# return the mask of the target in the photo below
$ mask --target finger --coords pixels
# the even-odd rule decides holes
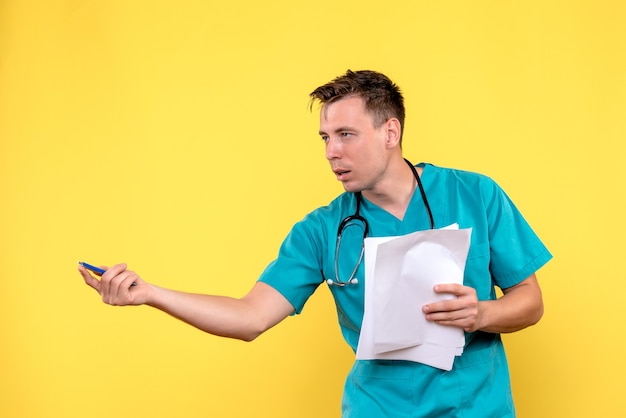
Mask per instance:
[[[101,283],[101,293],[107,300],[111,293],[112,283],[113,279],[126,269],[126,264],[122,263],[114,266],[106,270],[106,271],[102,276],[100,281]]]
[[[427,320],[434,322],[440,325],[451,326],[461,328],[468,332],[472,332],[478,329],[479,316],[479,312],[470,306],[462,306],[457,309],[444,311],[433,311],[425,315]]]
[[[80,266],[79,265],[78,269],[86,284],[94,289],[99,293],[101,293],[101,282],[96,278],[88,271],[84,267]]]
[[[465,313],[461,311],[454,311],[452,312],[443,312],[432,314],[426,315],[427,320],[431,321],[440,325],[448,326],[452,326],[456,327],[463,328],[469,327],[471,322],[471,318],[467,317]]]
[[[422,308],[423,312],[427,313],[448,312],[458,310],[460,307],[460,303],[459,299],[451,295],[450,299],[437,301],[438,302],[432,302],[423,306]]]
[[[462,295],[466,293],[465,288],[467,287],[460,284],[450,283],[445,284],[438,284],[433,287],[434,292],[438,294],[446,293],[451,294],[458,296]]]
[[[468,318],[461,318],[463,319],[452,320],[434,321],[438,324],[444,326],[450,326],[460,328],[467,332],[472,332],[476,330],[475,322]]]
[[[130,290],[133,285],[138,279],[137,275],[134,271],[126,270],[117,276],[111,281],[110,296],[118,300],[127,302],[130,301],[129,294]]]

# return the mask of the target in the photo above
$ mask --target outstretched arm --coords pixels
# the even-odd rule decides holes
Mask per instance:
[[[85,282],[100,294],[104,303],[118,306],[143,304],[152,306],[210,334],[250,341],[294,312],[293,306],[277,291],[265,283],[257,282],[247,295],[241,298],[187,293],[159,287],[145,282],[134,272],[127,269],[125,264],[120,264],[106,270],[99,281],[82,266],[78,268]]]
[[[478,301],[474,288],[456,284],[435,285],[435,292],[455,295],[455,299],[428,304],[422,307],[427,319],[442,325],[454,326],[462,328],[466,331],[471,332],[479,330],[496,333],[505,333],[514,332],[535,324],[539,321],[543,314],[543,304],[541,290],[534,273],[518,284],[503,290],[503,296],[496,300]]]

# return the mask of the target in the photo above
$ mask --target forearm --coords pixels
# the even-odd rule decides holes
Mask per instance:
[[[505,290],[503,296],[496,300],[479,302],[480,322],[478,328],[483,331],[495,333],[507,333],[514,332],[535,324],[540,320],[543,314],[543,304],[541,291],[534,275],[513,287]]]
[[[151,296],[146,304],[154,307],[201,330],[214,335],[250,341],[254,339],[267,328],[259,321],[260,315],[255,315],[254,309],[243,300],[229,297],[187,293],[163,288],[151,285]]]

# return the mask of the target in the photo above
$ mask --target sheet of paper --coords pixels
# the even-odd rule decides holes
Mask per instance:
[[[464,342],[464,334],[461,329],[441,326],[426,320],[422,310],[423,304],[452,297],[448,295],[436,295],[431,288],[438,283],[462,283],[465,263],[469,249],[471,229],[458,230],[453,228],[422,231],[399,237],[366,238],[365,243],[365,311],[357,353],[357,359],[396,359],[416,361],[447,370],[451,368],[455,355],[461,355]]]

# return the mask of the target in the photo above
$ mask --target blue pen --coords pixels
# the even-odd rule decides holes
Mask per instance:
[[[81,261],[79,261],[78,264],[81,265],[87,269],[90,270],[99,275],[101,275],[105,273],[105,270],[104,270],[100,268]]]
[[[84,262],[80,261],[77,263],[87,269],[92,271],[98,275],[100,275],[100,276],[105,273],[106,270],[104,270],[100,268]],[[136,283],[134,282],[130,285],[132,286],[136,286]]]

